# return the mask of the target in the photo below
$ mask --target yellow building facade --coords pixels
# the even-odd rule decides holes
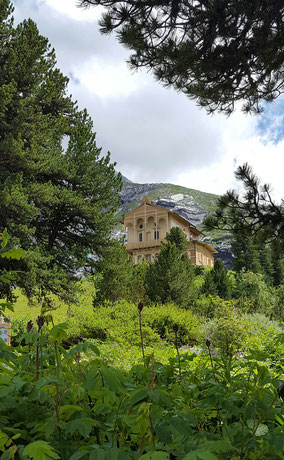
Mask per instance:
[[[166,234],[174,227],[179,227],[184,233],[188,241],[188,249],[186,250],[192,264],[213,267],[214,263],[214,254],[218,252],[209,245],[199,240],[199,238],[202,233],[186,220],[175,213],[165,208],[152,204],[146,196],[144,196],[140,205],[125,215],[124,225],[127,236],[126,248],[129,254],[132,257],[134,265],[143,261],[153,262],[159,253],[161,245],[161,242],[165,241]]]

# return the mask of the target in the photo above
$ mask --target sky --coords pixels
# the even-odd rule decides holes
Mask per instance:
[[[284,96],[267,105],[262,116],[244,115],[239,110],[228,118],[220,114],[209,116],[192,101],[172,89],[166,89],[156,82],[150,72],[142,71],[132,72],[125,62],[130,53],[118,43],[114,36],[100,35],[97,22],[102,9],[92,7],[86,10],[79,8],[77,0],[14,0],[14,15],[16,24],[30,17],[36,22],[41,34],[47,37],[56,52],[58,68],[70,79],[69,90],[80,109],[86,108],[93,119],[97,142],[104,155],[110,150],[112,161],[117,163],[116,169],[133,182],[143,183],[166,182],[216,194],[223,194],[229,189],[238,189],[241,185],[234,179],[234,170],[247,161],[263,183],[271,184],[273,198],[279,202],[284,196]]]

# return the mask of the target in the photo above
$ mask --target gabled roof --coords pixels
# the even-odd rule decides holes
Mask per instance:
[[[219,252],[217,251],[211,246],[209,244],[202,241],[196,240],[197,241],[192,241],[191,244],[196,244],[204,247],[208,249],[211,254],[216,254]]]
[[[180,221],[184,225],[189,226],[190,229],[195,233],[199,235],[203,235],[203,233],[199,231],[196,227],[184,218],[172,211],[164,207],[159,206],[155,204],[151,203],[148,197],[144,195],[142,199],[140,204],[125,215],[125,218],[129,217],[136,212],[137,212],[137,210],[145,205],[155,208],[157,208],[162,211],[167,212],[172,216]],[[120,222],[124,223],[124,219]]]

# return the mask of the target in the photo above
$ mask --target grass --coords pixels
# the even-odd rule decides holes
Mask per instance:
[[[74,303],[69,305],[60,300],[56,295],[51,296],[54,307],[52,314],[55,323],[64,322],[74,314],[74,310],[78,309],[79,305],[86,312],[91,313],[93,310],[92,301],[94,293],[94,288],[92,282],[88,281],[82,281],[78,283],[79,293],[74,294]],[[14,312],[9,312],[9,316],[12,321],[18,319],[28,318],[30,320],[34,321],[41,312],[41,305],[35,302],[31,304],[23,293],[19,289],[15,289],[14,293],[17,298],[16,302],[14,304]]]

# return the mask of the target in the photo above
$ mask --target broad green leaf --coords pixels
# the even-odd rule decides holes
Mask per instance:
[[[5,310],[6,309],[7,309],[14,312],[14,307],[12,303],[10,302],[1,302],[0,305],[0,310],[4,312]]]
[[[267,425],[263,424],[260,423],[257,427],[255,433],[255,436],[262,436],[266,434],[269,430]],[[252,420],[248,420],[247,423],[248,428],[252,431],[254,431],[255,429],[255,422]]]
[[[89,348],[96,354],[99,356],[100,356],[100,352],[98,348],[92,343],[88,343]]]
[[[258,361],[264,361],[269,358],[269,354],[266,353],[260,350],[251,350],[251,349],[249,350],[250,354],[251,355],[247,356],[247,359],[252,359]]]
[[[214,452],[215,453],[224,453],[231,449],[231,448],[230,444],[226,441],[222,440],[217,440],[215,441],[210,441],[206,443],[206,448],[209,450]]]
[[[112,368],[107,368],[102,366],[101,368],[100,366],[100,371],[103,376],[104,382],[104,384],[110,388],[113,392],[117,393],[121,391],[122,389],[122,385],[119,379],[120,376],[118,371],[116,369]]]
[[[3,451],[5,450],[5,447],[7,442],[9,438],[8,435],[1,430],[0,431],[0,450]]]
[[[256,432],[255,433],[256,436],[263,436],[268,433],[269,430],[267,425],[263,424],[260,424],[257,428]]]
[[[198,458],[202,460],[218,460],[218,459],[215,455],[208,451],[206,451],[198,453]]]
[[[63,405],[62,407],[61,405],[60,412],[61,418],[64,420],[69,420],[69,419],[74,413],[79,412],[83,410],[82,407],[73,405]]]
[[[3,233],[0,234],[1,245],[2,248],[6,247],[7,244],[10,237],[8,233],[7,228],[5,228],[3,232]]]
[[[280,425],[284,425],[284,416],[282,419],[280,416],[276,415],[275,416],[276,419]]]
[[[77,431],[83,437],[88,437],[91,432],[92,428],[97,425],[96,421],[90,418],[80,418],[70,421],[69,421],[67,425],[70,433],[72,435]]]
[[[11,392],[10,388],[11,387],[4,387],[0,388],[0,398],[6,397],[8,394],[9,396],[10,390]]]
[[[156,451],[154,452],[150,452],[139,457],[139,460],[169,460],[170,458],[169,454],[166,452],[160,451]]]
[[[198,449],[188,453],[184,458],[183,456],[183,460],[218,460],[218,458],[213,454],[207,450],[203,449]]]
[[[46,441],[40,440],[38,440],[31,443],[26,446],[23,453],[30,458],[34,460],[46,460],[50,458],[53,459],[60,459],[60,458],[53,448],[53,447],[49,445]]]
[[[85,343],[80,343],[73,347],[69,350],[65,357],[66,359],[70,357],[74,357],[76,354],[84,352],[82,353],[84,353],[88,351],[89,349],[93,351],[95,354],[99,356],[100,354],[99,349],[93,344],[89,342],[83,342]]]
[[[75,452],[70,458],[69,460],[79,460],[85,456],[89,455],[88,454],[88,452],[84,451],[78,451],[80,452]]]
[[[49,335],[51,341],[61,343],[68,335],[67,331],[68,327],[68,324],[66,323],[61,323],[56,325],[51,329],[50,333],[50,337]]]
[[[148,391],[147,391],[144,389],[140,390],[137,390],[132,393],[129,401],[131,406],[133,406],[139,402],[144,400],[146,399],[148,395]]]
[[[14,248],[12,249],[11,249],[2,253],[1,256],[3,258],[19,260],[21,258],[25,258],[26,256],[26,251],[20,248]]]
[[[106,460],[105,451],[103,449],[99,448],[92,451],[91,452],[89,458],[89,460]]]

